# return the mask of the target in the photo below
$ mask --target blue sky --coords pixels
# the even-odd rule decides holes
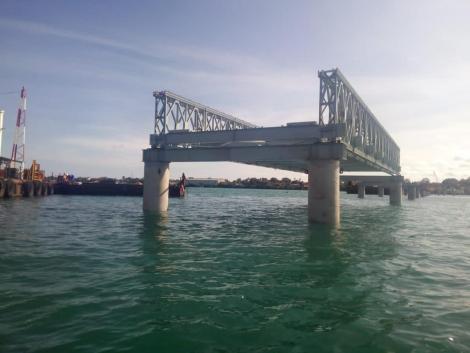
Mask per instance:
[[[318,120],[318,70],[339,67],[401,147],[403,174],[411,179],[432,178],[434,170],[439,177],[470,177],[470,39],[470,1],[460,1],[209,1],[35,1],[1,0],[0,8],[0,107],[6,111],[3,155],[9,155],[18,100],[16,96],[1,93],[20,89],[23,84],[28,90],[27,140],[26,159],[38,159],[48,172],[68,172],[85,176],[142,176],[141,150],[147,147],[149,134],[152,130],[154,110],[153,90],[168,89],[261,126],[275,126],[291,121]],[[174,178],[184,171],[190,176],[207,177],[286,176],[300,178],[302,174],[228,163],[174,163],[171,168]]]

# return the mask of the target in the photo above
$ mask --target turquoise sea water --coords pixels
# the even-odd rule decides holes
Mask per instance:
[[[411,202],[405,200],[401,208],[388,206],[388,198],[369,195],[363,200],[341,193],[342,225],[338,231],[307,223],[306,191],[191,189],[187,199],[170,199],[170,210],[167,219],[143,216],[140,198],[114,197],[57,196],[0,201],[0,352],[470,352],[470,197],[429,197]]]

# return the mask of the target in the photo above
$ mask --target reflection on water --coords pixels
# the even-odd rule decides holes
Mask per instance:
[[[159,214],[146,213],[142,213],[140,221],[142,225],[141,235],[145,237],[154,237],[158,239],[164,238],[168,230],[168,215],[166,214],[159,215]]]

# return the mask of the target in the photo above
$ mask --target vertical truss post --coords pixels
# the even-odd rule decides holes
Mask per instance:
[[[165,134],[173,130],[202,131],[212,131],[229,130],[253,128],[257,126],[250,123],[195,102],[168,91],[154,92],[155,102],[155,116],[154,133],[157,135]]]
[[[319,125],[324,126],[330,124],[342,124],[346,127],[343,136],[340,136],[341,141],[356,151],[364,154],[398,174],[400,171],[400,151],[398,146],[346,79],[338,68],[333,70],[319,71],[320,85],[319,116]]]

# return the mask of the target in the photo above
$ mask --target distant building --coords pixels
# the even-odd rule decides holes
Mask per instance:
[[[191,177],[186,180],[186,185],[189,187],[193,186],[196,187],[214,187],[221,183],[226,181],[225,179],[217,178],[191,178]]]

